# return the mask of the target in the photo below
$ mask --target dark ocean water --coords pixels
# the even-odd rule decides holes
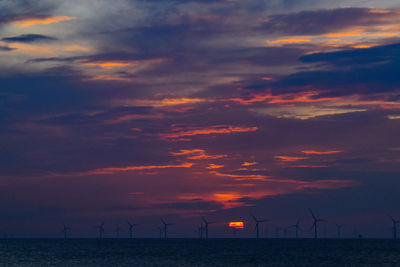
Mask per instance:
[[[166,240],[152,239],[105,239],[101,240],[93,239],[72,239],[68,240],[46,239],[5,239],[0,241],[0,266],[400,266],[400,240],[314,240],[310,239],[296,240],[263,239],[259,240],[243,239],[211,239],[207,240],[191,239],[170,239]]]

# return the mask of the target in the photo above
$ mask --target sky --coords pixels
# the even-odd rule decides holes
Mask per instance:
[[[95,237],[97,232],[94,226],[104,222],[105,237],[113,237],[118,223],[124,236],[128,234],[127,220],[137,223],[136,235],[140,237],[157,237],[162,218],[174,224],[167,233],[172,237],[197,237],[201,216],[217,223],[210,225],[210,237],[230,237],[233,233],[228,222],[244,221],[245,227],[237,233],[240,238],[255,235],[251,214],[271,221],[262,225],[262,235],[272,237],[278,228],[285,228],[300,219],[304,237],[312,236],[310,208],[318,217],[329,220],[320,226],[320,234],[332,238],[336,232],[335,223],[345,224],[343,236],[352,237],[356,232],[368,237],[390,237],[392,224],[387,214],[400,218],[400,75],[400,3],[386,0],[354,0],[338,1],[316,0],[125,0],[0,0],[0,235],[14,237],[60,237],[63,223],[71,228],[71,235],[78,237]],[[286,236],[295,234],[291,228]]]

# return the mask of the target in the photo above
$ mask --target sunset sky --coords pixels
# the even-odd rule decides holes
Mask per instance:
[[[319,228],[335,236],[335,223],[346,224],[343,236],[352,236],[355,228],[366,236],[391,237],[391,223],[386,214],[400,217],[400,3],[392,0],[152,0],[0,0],[0,235],[16,236],[59,236],[64,222],[73,229],[71,235],[84,237],[97,235],[94,225],[104,222],[105,236],[112,237],[117,223],[127,236],[126,219],[137,223],[137,237],[157,237],[161,218],[177,224],[170,227],[170,237],[196,236],[201,215],[217,223],[210,226],[210,237],[230,237],[229,222],[245,221],[245,228],[238,236],[255,236],[250,214],[272,221],[262,225],[262,234],[272,236],[275,228],[294,224],[300,218],[304,236],[312,236],[310,208],[320,217],[329,220]]]

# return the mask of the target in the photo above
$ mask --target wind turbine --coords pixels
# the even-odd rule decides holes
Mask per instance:
[[[396,220],[390,215],[388,215],[391,220],[392,220],[393,226],[393,238],[396,239],[397,239],[397,224],[399,224],[400,222],[400,220]]]
[[[203,222],[201,222],[200,227],[198,229],[199,235],[201,240],[203,237],[203,233],[204,227],[203,226]]]
[[[127,223],[129,226],[129,236],[132,240],[133,236],[133,227],[138,225],[136,224],[134,224],[129,221],[127,221]]]
[[[162,238],[163,228],[162,227],[158,227],[159,233],[159,238],[161,239]]]
[[[71,229],[64,224],[63,227],[64,238],[66,241],[67,237],[67,233],[69,229],[70,230]]]
[[[337,224],[336,222],[337,231],[337,235],[338,239],[341,239],[341,233],[342,227],[345,225]]]
[[[313,218],[313,224],[311,228],[310,229],[311,231],[314,227],[314,236],[316,240],[318,237],[318,222],[324,222],[327,220],[323,219],[318,219],[314,214],[310,208],[310,212]]]
[[[205,238],[208,239],[208,228],[209,224],[212,224],[216,222],[211,222],[207,221],[204,217],[201,217],[205,224],[204,228],[205,232]]]
[[[296,224],[289,226],[290,227],[294,227],[295,229],[295,235],[296,239],[297,239],[299,235],[300,225],[300,220],[298,219],[296,223]]]
[[[162,219],[164,218],[160,218],[164,226],[164,237],[166,240],[167,236],[167,226],[174,225],[174,223],[167,223]]]
[[[99,231],[99,238],[102,239],[104,231],[104,222],[103,222],[99,225],[94,227],[97,228]]]
[[[257,219],[254,215],[251,215],[256,224],[256,238],[259,239],[259,224],[265,222],[267,222],[267,220],[261,220]]]
[[[118,223],[115,231],[116,233],[116,238],[119,238],[120,234],[120,229],[121,229],[119,225]]]
[[[275,238],[280,238],[280,234],[281,228],[277,226],[275,226]]]

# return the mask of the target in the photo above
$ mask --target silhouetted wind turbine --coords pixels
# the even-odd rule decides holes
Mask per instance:
[[[337,224],[336,222],[337,231],[337,235],[338,239],[341,239],[341,233],[342,227],[345,225]]]
[[[393,226],[393,238],[396,239],[397,239],[397,224],[399,224],[400,222],[400,220],[396,220],[390,215],[388,215],[391,220],[392,220]]]
[[[104,231],[104,222],[103,222],[99,225],[94,227],[97,228],[99,231],[99,238],[102,239]]]
[[[161,239],[162,238],[163,228],[162,227],[158,227],[159,233],[159,238]]]
[[[201,217],[205,224],[204,228],[205,232],[205,236],[207,240],[208,238],[208,228],[209,224],[212,224],[216,222],[211,222],[207,221],[204,217]]]
[[[67,233],[69,229],[70,230],[71,229],[64,224],[63,227],[64,238],[66,241],[67,237]]]
[[[257,219],[254,215],[251,215],[256,224],[256,238],[259,239],[259,224],[265,222],[267,222],[267,220],[261,220]]]
[[[296,239],[298,238],[299,234],[300,224],[300,220],[298,219],[296,223],[296,224],[289,226],[290,227],[294,227],[295,229],[295,235]]]
[[[118,223],[115,231],[116,233],[116,238],[119,238],[120,234],[120,227]]]
[[[277,226],[275,226],[275,238],[279,238],[280,236],[280,234],[281,228]]]
[[[164,226],[164,237],[166,240],[167,236],[167,226],[174,225],[174,223],[167,223],[162,219],[164,218],[160,218]]]
[[[323,222],[327,220],[323,219],[318,219],[314,214],[310,208],[310,212],[313,218],[313,224],[311,228],[310,229],[311,231],[314,227],[314,236],[316,240],[318,237],[318,222]]]
[[[199,235],[201,240],[203,237],[203,231],[204,229],[203,224],[201,221],[200,227],[198,229]]]
[[[127,220],[127,224],[129,225],[129,236],[132,240],[133,236],[133,227],[138,225],[136,224],[134,224],[128,221]]]

